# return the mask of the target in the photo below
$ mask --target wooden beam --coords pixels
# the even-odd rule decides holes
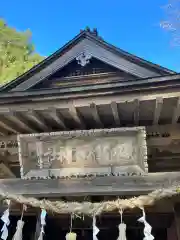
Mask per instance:
[[[98,105],[104,105],[111,104],[111,102],[116,102],[117,104],[122,103],[120,104],[125,104],[128,102],[134,102],[135,99],[139,98],[139,101],[142,101],[151,102],[157,99],[162,97],[164,99],[168,100],[168,99],[172,100],[172,99],[180,97],[179,89],[178,88],[174,88],[171,92],[163,90],[163,91],[158,90],[160,91],[141,92],[141,96],[138,92],[124,94],[112,95],[109,96],[104,93],[100,93],[99,95],[95,95],[87,94],[86,92],[86,98],[81,94],[79,98],[73,98],[74,95],[70,94],[68,99],[59,99],[57,95],[53,97],[52,96],[50,101],[49,98],[46,99],[42,97],[44,101],[37,101],[41,99],[40,96],[35,102],[35,99],[33,103],[21,104],[12,102],[10,103],[8,97],[8,103],[1,105],[0,109],[0,113],[8,113],[10,108],[15,111],[21,111],[26,112],[28,108],[29,109],[37,110],[38,111],[43,110],[47,110],[51,107],[59,109],[63,108],[67,108],[67,104],[71,105],[72,103],[72,97],[73,99],[73,104],[77,107],[88,107],[91,102],[95,102],[97,106]],[[28,91],[27,93],[21,93],[22,95],[25,94],[29,95]],[[58,105],[57,102],[57,98],[58,100]]]
[[[145,194],[154,190],[171,185],[175,182],[178,184],[180,181],[180,176],[179,172],[170,172],[166,173],[150,173],[145,176],[137,176],[119,177],[111,176],[80,179],[61,179],[33,180],[11,179],[0,179],[1,191],[8,192],[14,194],[22,194],[27,196],[46,197],[74,196],[111,195],[134,195]]]
[[[135,107],[133,116],[135,125],[139,125],[139,119],[140,111],[139,113],[140,108],[140,104],[138,99],[135,99],[134,102]]]
[[[149,169],[154,172],[155,170],[156,172],[163,171],[168,171],[166,172],[175,171],[180,171],[180,163],[178,161],[179,159],[172,156],[171,158],[169,155],[169,158],[159,158],[155,156],[153,158],[149,160]]]
[[[91,112],[96,123],[98,127],[103,128],[104,126],[100,118],[97,107],[95,103],[91,103],[90,106]]]
[[[174,110],[172,118],[172,124],[176,124],[180,115],[180,96],[177,100],[176,107],[175,105]]]
[[[59,126],[64,130],[65,130],[69,129],[67,128],[64,121],[62,117],[58,111],[58,110],[54,108],[55,109],[49,109],[49,113],[51,117],[58,125]]]
[[[10,165],[7,161],[7,159],[5,159],[5,158],[1,156],[0,159],[1,164],[0,162],[1,176],[2,176],[10,178],[15,178],[15,175],[12,171],[10,167]]]
[[[47,125],[44,120],[38,112],[33,110],[32,110],[28,111],[28,112],[26,116],[37,124],[39,128],[40,127],[43,131],[50,131],[51,129],[51,127],[47,126]]]
[[[14,126],[11,125],[13,124],[9,121],[10,120],[5,117],[1,115],[0,118],[0,127],[5,129],[6,130],[15,134],[22,132],[19,130],[21,129],[16,129],[16,127]]]
[[[107,105],[112,103],[110,102],[116,102],[117,104],[121,103],[122,104],[126,104],[130,102],[134,102],[137,98],[140,101],[144,101],[148,104],[150,102],[154,101],[158,98],[162,98],[167,100],[169,99],[170,101],[176,98],[180,97],[180,94],[178,89],[174,88],[173,91],[169,92],[167,91],[141,92],[141,95],[138,93],[125,94],[113,96],[105,95],[104,93],[97,96],[91,95],[86,93],[86,98],[83,98],[81,94],[80,97],[81,98],[77,98],[73,99],[73,103],[75,107],[89,107],[89,104],[92,102],[96,103],[96,105]],[[0,109],[0,113],[7,113],[9,112],[9,108],[14,111],[27,112],[28,109],[32,109],[38,111],[47,110],[52,107],[54,108],[61,109],[67,108],[67,104],[70,105],[72,104],[72,94],[71,96],[70,94],[69,99],[60,99],[56,96],[55,96],[49,100],[49,98],[45,99],[43,97],[43,101],[38,101],[39,97],[36,102],[24,104],[12,103],[8,102],[8,103],[1,106]],[[57,99],[59,99],[58,101],[58,105],[57,103]]]
[[[112,102],[111,105],[112,112],[114,119],[116,125],[119,126],[120,126],[121,122],[120,124],[120,119],[119,114],[118,107],[116,102]]]
[[[160,133],[160,136],[163,132],[164,133],[170,132],[171,134],[169,135],[173,136],[173,139],[179,139],[179,135],[177,135],[177,133],[179,134],[180,132],[180,125],[179,123],[177,124],[173,124],[175,125],[170,124],[158,125],[158,126],[156,125],[146,126],[147,133],[152,133],[152,132],[156,133]],[[157,138],[156,136],[154,139]]]
[[[163,99],[164,98],[160,97],[155,100],[156,101],[155,104],[154,118],[153,123],[155,125],[157,125],[159,122],[160,115],[162,110],[163,103]]]
[[[7,136],[9,132],[7,129],[1,127],[1,124],[0,126],[0,135],[3,136]]]
[[[85,129],[86,127],[81,116],[80,115],[76,107],[72,104],[69,106],[69,112],[70,114],[73,118],[77,125],[81,128]]]
[[[8,114],[8,118],[9,118],[18,125],[19,125],[19,127],[24,129],[31,133],[38,131],[31,126],[30,125],[29,121],[28,121],[22,117],[21,113],[17,112],[13,112],[15,111],[9,113],[11,114]]]

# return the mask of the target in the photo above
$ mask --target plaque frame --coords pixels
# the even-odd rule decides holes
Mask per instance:
[[[145,127],[134,127],[128,128],[97,129],[87,130],[65,131],[44,133],[28,134],[18,134],[18,148],[20,167],[20,174],[22,179],[37,179],[60,178],[65,178],[93,176],[105,176],[112,175],[116,176],[139,175],[145,175],[148,173],[147,154],[146,132]],[[43,143],[46,139],[73,139],[86,138],[97,139],[101,138],[103,139],[107,139],[110,137],[115,137],[118,139],[128,139],[135,138],[136,146],[136,160],[130,164],[128,162],[124,165],[120,164],[121,160],[119,160],[119,163],[113,164],[105,165],[101,161],[99,166],[93,167],[87,166],[89,167],[61,167],[57,168],[51,167],[44,167],[42,158],[39,162],[37,169],[32,169],[27,167],[27,160],[24,159],[25,154],[24,153],[23,144],[27,141],[33,142],[34,140]],[[128,145],[125,145],[126,149],[128,149]],[[126,156],[128,151],[126,151],[125,154]]]

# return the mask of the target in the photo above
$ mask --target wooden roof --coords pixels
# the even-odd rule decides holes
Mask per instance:
[[[108,43],[98,36],[96,32],[86,31],[83,31],[61,48],[53,54],[21,76],[7,84],[1,87],[2,92],[14,91],[12,92],[32,90],[32,88],[41,82],[46,80],[46,79],[65,67],[69,64],[81,54],[83,53],[101,61],[106,64],[111,66],[130,75],[140,79],[145,78],[152,78],[154,77],[175,74],[175,72],[160,66],[147,61],[124,51]]]
[[[109,128],[110,127],[147,125],[168,124],[175,124],[180,122],[180,75],[172,71],[148,62],[121,50],[107,43],[93,32],[87,31],[82,31],[79,35],[55,53],[23,75],[2,87],[0,95],[0,134],[5,135],[15,133],[24,133],[73,129]],[[72,69],[72,63],[74,68],[78,67],[76,63],[77,57],[82,53],[91,54],[95,65],[99,64],[108,71],[107,72],[87,75],[60,78],[58,86],[45,88],[40,83],[47,81],[54,81],[56,72],[66,69]],[[89,68],[93,67],[90,62]],[[81,69],[86,69],[82,65]]]
[[[179,128],[180,118],[180,75],[170,70],[149,62],[126,52],[107,43],[93,32],[87,31],[83,31],[59,50],[24,74],[13,81],[1,87],[0,92],[0,131],[1,139],[14,139],[14,135],[21,133],[29,133],[46,132],[77,129],[106,128],[129,126],[137,126],[141,125],[146,126],[147,133],[148,157],[149,170],[150,172],[179,170],[179,140],[180,132]],[[96,194],[103,195],[110,194],[114,195],[123,194],[127,195],[137,193],[145,193],[173,183],[175,180],[179,180],[179,172],[168,173],[168,180],[167,173],[150,173],[144,177],[134,176],[125,178],[109,177],[101,179],[89,180],[80,180],[80,179],[59,181],[54,180],[36,181],[30,181],[28,186],[24,180],[0,180],[6,191],[13,191],[17,194],[34,195],[38,197],[52,195],[56,196],[65,195],[83,195],[87,192],[89,196]],[[96,60],[95,65],[100,61],[105,69],[108,64],[108,71],[101,74],[91,74],[90,78],[83,75],[82,77],[76,76],[69,81],[69,77],[64,77],[59,86],[44,88],[43,82],[53,80],[56,73],[66,68],[71,69],[72,64],[81,53],[90,54]],[[13,156],[9,155],[5,156],[1,155],[1,160],[3,160],[4,168],[8,165],[13,172],[19,172],[19,164]],[[159,152],[155,151],[158,149],[162,150]],[[68,187],[63,183],[67,183]]]

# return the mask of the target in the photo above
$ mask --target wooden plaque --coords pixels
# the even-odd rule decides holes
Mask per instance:
[[[147,156],[146,135],[145,128],[141,127],[135,127],[133,128],[117,128],[109,129],[87,130],[56,132],[33,134],[23,134],[18,136],[19,160],[20,161],[21,177],[26,179],[37,178],[50,178],[79,177],[95,175],[95,176],[116,175],[143,174],[148,171],[147,164]]]

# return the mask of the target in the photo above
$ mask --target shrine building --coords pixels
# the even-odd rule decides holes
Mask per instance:
[[[106,42],[98,33],[97,29],[91,30],[87,28],[50,56],[16,79],[0,87],[0,191],[26,197],[33,197],[40,200],[45,198],[51,201],[61,200],[67,202],[98,202],[129,198],[142,195],[180,183],[180,75],[173,71],[133,55]],[[156,202],[150,206],[144,206],[147,221],[152,228],[152,234],[156,240],[180,240],[180,198],[176,196],[171,198],[166,198]],[[65,239],[65,235],[69,230],[71,219],[70,214],[56,214],[47,211],[44,239],[48,240]],[[122,220],[118,211],[103,212],[96,220],[96,224],[100,231],[97,235],[97,240],[118,240],[118,226]],[[123,210],[123,221],[126,225],[127,240],[132,240],[144,239],[144,225],[137,220],[143,215],[139,208]],[[37,240],[40,232],[40,209],[28,206],[23,216],[24,222],[23,239],[30,240]],[[93,239],[92,218],[88,216],[75,216],[72,221],[72,229],[77,235],[77,240],[86,239]],[[9,240],[14,236],[17,222],[21,215],[22,205],[12,201],[10,211]],[[1,214],[8,207],[4,203],[1,207]],[[0,225],[2,229],[2,220]]]

